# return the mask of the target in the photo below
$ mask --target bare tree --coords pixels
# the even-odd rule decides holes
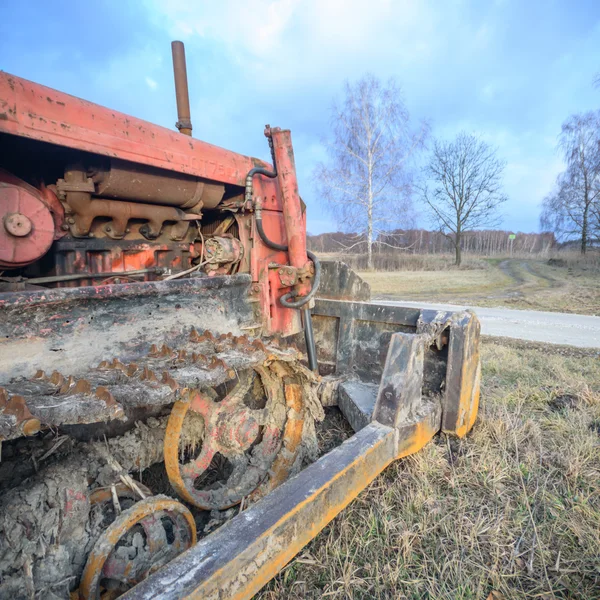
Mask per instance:
[[[455,253],[455,265],[460,266],[462,261],[461,244],[464,232],[468,230],[490,228],[497,225],[501,220],[497,212],[497,207],[508,199],[502,192],[502,179],[505,162],[497,158],[495,149],[476,136],[462,132],[451,142],[435,140],[432,152],[428,165],[424,168],[424,179],[421,188],[423,198],[430,211],[431,218],[438,228],[452,243]]]
[[[425,123],[415,132],[411,127],[409,114],[399,89],[392,79],[385,85],[372,75],[367,75],[354,84],[346,83],[343,103],[333,103],[331,120],[332,134],[326,142],[328,161],[317,165],[314,174],[319,194],[323,197],[337,218],[339,227],[345,231],[356,232],[356,244],[366,244],[368,269],[373,269],[373,245],[378,242],[378,236],[393,225],[402,223],[411,212],[410,197],[412,178],[411,159],[422,146],[429,129]]]
[[[581,253],[585,254],[590,243],[600,235],[600,110],[586,113],[573,115],[563,124],[558,146],[564,157],[567,164],[566,170],[557,177],[555,190],[543,200],[540,222],[542,229],[552,231],[560,238],[567,240],[576,238],[580,240]]]

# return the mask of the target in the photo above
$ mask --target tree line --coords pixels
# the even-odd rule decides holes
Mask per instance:
[[[563,126],[558,145],[568,167],[558,178],[555,191],[543,201],[541,221],[542,234],[519,234],[511,240],[508,233],[496,229],[501,222],[500,207],[508,199],[502,187],[506,162],[498,156],[498,151],[476,134],[461,132],[452,140],[432,139],[428,122],[412,123],[397,82],[391,80],[384,84],[372,75],[367,75],[355,83],[345,83],[343,102],[334,102],[331,113],[331,132],[325,143],[328,158],[317,165],[314,173],[318,194],[331,210],[342,233],[311,237],[314,250],[324,252],[357,251],[366,253],[368,269],[373,267],[373,253],[394,250],[432,253],[453,251],[456,265],[461,265],[463,251],[492,254],[508,251],[540,252],[558,240],[566,242],[578,239],[583,253],[600,238],[600,111],[571,117]],[[414,202],[418,198],[434,231],[415,229]],[[337,251],[329,242],[339,245]]]
[[[514,254],[545,254],[557,247],[557,241],[553,232],[535,233],[517,233],[501,230],[476,230],[462,232],[462,250],[467,253],[483,256],[493,256]],[[417,254],[449,254],[455,251],[453,242],[440,232],[421,229],[412,229],[404,230],[399,229],[379,234],[373,245],[373,254],[382,254],[393,253],[395,248],[402,248],[402,253]],[[332,253],[367,254],[367,238],[353,233],[336,232],[307,236],[309,247],[312,251],[319,253]],[[514,239],[509,238],[514,234]]]

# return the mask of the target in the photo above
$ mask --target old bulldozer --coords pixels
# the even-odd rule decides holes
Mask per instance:
[[[307,249],[305,206],[299,195],[290,130],[266,126],[265,133],[272,158],[266,163],[193,139],[183,44],[172,43],[179,131],[168,130],[0,71],[0,598],[250,598],[391,462],[418,451],[440,431],[462,437],[474,426],[479,400],[479,324],[474,314],[440,312],[371,303],[369,287],[342,263],[322,262]],[[326,453],[318,441],[331,411],[340,411],[348,426],[348,438]]]

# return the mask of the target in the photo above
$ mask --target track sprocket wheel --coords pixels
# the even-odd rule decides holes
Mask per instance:
[[[286,365],[277,362],[240,373],[235,388],[219,402],[215,402],[209,393],[198,390],[186,390],[179,401],[174,404],[167,426],[164,449],[165,464],[170,483],[183,500],[205,510],[222,510],[238,504],[271,478],[279,482],[284,480],[295,459],[300,446],[304,413],[301,390],[296,394],[288,394],[287,387],[293,385]],[[202,416],[204,424],[204,435],[201,448],[195,459],[180,465],[182,433],[186,416],[190,410]],[[257,374],[267,399],[264,408],[251,408],[244,403]],[[219,457],[229,463],[229,471],[224,480],[215,482],[206,476],[209,469]],[[278,456],[283,450],[286,454],[285,460]]]
[[[88,557],[80,583],[79,596],[82,600],[98,600],[102,589],[124,591],[133,586],[189,548],[196,543],[196,529],[193,517],[189,510],[181,503],[165,496],[154,496],[140,501],[121,513],[108,527],[98,539]]]

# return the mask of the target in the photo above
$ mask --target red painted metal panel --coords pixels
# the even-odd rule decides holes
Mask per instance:
[[[308,260],[306,249],[306,228],[305,219],[299,194],[295,163],[290,131],[277,128],[273,128],[269,130],[272,137],[275,159],[277,166],[277,177],[279,186],[286,231],[289,259],[290,265],[297,268],[304,268]],[[297,291],[301,296],[310,293],[310,282],[305,282],[297,285]]]
[[[0,71],[0,132],[7,133],[107,156],[113,157],[240,186],[244,185],[246,175],[253,166],[271,167],[262,161],[226,150],[167,129]]]

